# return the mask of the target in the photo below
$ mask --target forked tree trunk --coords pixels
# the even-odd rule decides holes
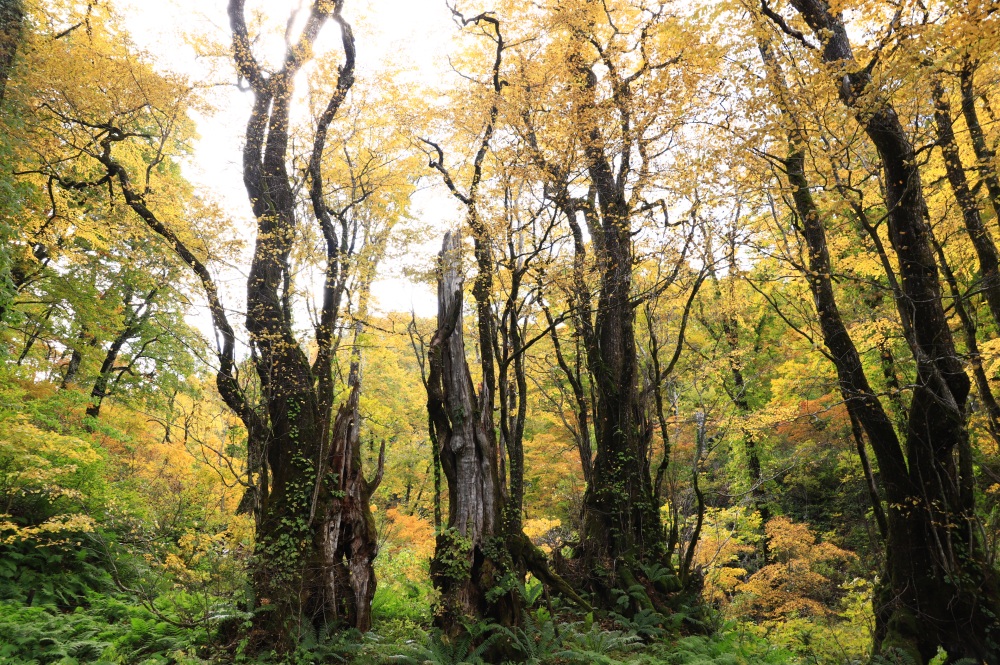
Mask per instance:
[[[878,414],[878,419],[861,420],[876,454],[888,505],[886,571],[876,597],[876,648],[887,655],[898,649],[916,663],[931,661],[940,646],[953,658],[967,657],[992,664],[1000,662],[1000,596],[996,574],[984,557],[977,530],[972,484],[974,479],[964,412],[970,383],[958,358],[943,306],[935,258],[930,242],[920,175],[913,147],[892,106],[865,93],[872,85],[870,73],[857,65],[843,21],[824,0],[791,0],[794,6],[822,43],[824,62],[841,71],[836,80],[842,101],[852,110],[880,155],[883,166],[890,241],[897,255],[901,280],[896,294],[901,322],[918,367],[903,449],[900,445],[877,398],[858,388],[868,386],[859,362],[854,368],[837,366],[842,388],[857,395],[847,400],[866,404],[858,416]],[[812,277],[826,292],[829,272],[809,264]],[[809,187],[792,182],[796,198],[807,196]],[[815,213],[810,221],[817,236],[822,230],[822,222]],[[825,254],[825,247],[810,245],[811,258]],[[838,348],[830,347],[834,358],[843,356]]]
[[[579,92],[573,99],[576,128],[591,186],[585,201],[571,197],[566,170],[559,164],[550,163],[540,151],[530,113],[523,114],[534,163],[545,173],[557,206],[566,215],[574,240],[574,278],[570,306],[585,349],[593,406],[590,420],[582,387],[571,370],[566,373],[574,389],[580,426],[593,426],[596,455],[591,465],[588,446],[581,446],[584,468],[590,467],[583,507],[579,546],[569,571],[600,594],[602,603],[611,602],[610,586],[636,587],[634,569],[638,562],[669,564],[666,541],[650,474],[649,449],[653,430],[646,417],[638,389],[639,371],[634,329],[635,317],[632,287],[633,253],[629,188],[634,171],[630,161],[636,137],[631,131],[634,113],[631,86],[642,74],[642,70],[626,78],[613,68],[609,72],[614,108],[620,119],[621,135],[606,141],[597,117],[599,81],[591,65],[588,35],[595,28],[581,12],[582,22],[566,15],[575,40],[566,60],[575,71]],[[582,211],[591,237],[595,271],[601,276],[596,315],[591,320],[590,289],[585,285],[586,255],[583,233],[575,216]],[[640,601],[645,607],[652,604],[648,597]],[[564,371],[568,368],[563,358],[559,362]],[[596,573],[606,570],[611,576]]]
[[[247,323],[270,426],[261,470],[254,575],[255,591],[276,608],[265,627],[290,638],[297,622],[308,621],[315,625],[345,619],[361,630],[370,627],[370,601],[375,588],[371,563],[375,553],[375,538],[367,503],[374,485],[364,481],[357,441],[357,380],[348,403],[333,421],[332,377],[333,332],[338,315],[346,256],[331,218],[334,213],[324,200],[322,161],[327,131],[354,80],[355,46],[350,25],[341,16],[343,2],[313,1],[297,44],[290,45],[281,70],[267,76],[254,58],[244,16],[243,0],[230,0],[229,11],[237,69],[253,90],[255,102],[247,127],[244,151],[244,181],[257,223],[256,246],[247,285]],[[322,308],[316,332],[317,360],[311,365],[294,335],[290,302],[291,269],[289,263],[297,220],[296,200],[288,167],[289,123],[295,76],[311,55],[313,42],[328,19],[339,24],[345,57],[332,93],[318,123],[309,164],[310,200],[328,249]]]
[[[90,394],[90,402],[86,410],[86,416],[98,419],[104,398],[108,395],[108,390],[112,372],[122,348],[132,337],[132,329],[126,328],[113,340],[107,352]]]
[[[221,396],[247,426],[253,490],[240,506],[253,509],[256,519],[256,539],[251,575],[257,609],[251,648],[293,649],[305,625],[316,627],[344,618],[362,629],[370,625],[370,601],[374,590],[371,563],[374,553],[374,534],[366,503],[376,483],[364,483],[356,438],[358,384],[336,422],[332,419],[332,332],[337,321],[344,265],[350,256],[343,254],[323,196],[321,165],[327,129],[353,83],[355,48],[351,27],[341,16],[343,2],[313,1],[296,44],[289,44],[281,70],[267,74],[254,57],[245,19],[243,0],[230,0],[228,6],[236,69],[255,95],[243,151],[243,180],[257,224],[255,248],[247,282],[247,327],[260,387],[259,399],[248,397],[236,375],[235,334],[208,268],[146,204],[143,193],[133,187],[127,170],[112,155],[113,146],[128,136],[119,129],[110,130],[101,142],[102,153],[97,156],[133,211],[156,233],[163,237],[200,279],[219,338],[217,383]],[[328,19],[339,25],[345,56],[336,85],[318,124],[309,166],[314,214],[327,242],[327,262],[320,322],[316,332],[317,360],[312,365],[293,331],[290,256],[296,233],[298,207],[288,167],[289,122],[295,75],[312,55],[314,41]],[[332,437],[333,425],[339,425],[339,438]]]
[[[116,335],[107,351],[90,394],[90,403],[86,410],[86,416],[98,419],[104,398],[108,396],[112,381],[112,375],[122,349],[125,345],[138,336],[142,328],[152,314],[152,305],[160,287],[156,287],[146,295],[145,299],[134,307],[131,302],[132,296],[132,289],[127,289],[124,303],[127,314],[121,331]],[[76,358],[76,350],[71,361],[71,367]]]

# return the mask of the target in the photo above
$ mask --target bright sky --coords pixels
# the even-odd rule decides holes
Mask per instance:
[[[387,65],[415,68],[426,81],[451,75],[446,54],[457,29],[443,0],[347,0],[343,14],[353,26],[357,45],[358,85]],[[189,74],[200,81],[211,75],[206,61],[197,59],[194,50],[183,41],[186,34],[206,35],[223,44],[230,43],[226,0],[122,0],[118,4],[136,44],[150,53],[165,68]],[[227,86],[218,88],[218,112],[211,116],[196,116],[200,137],[191,163],[184,166],[190,180],[214,194],[237,219],[245,220],[248,240],[252,237],[252,219],[242,182],[241,155],[244,128],[252,96]],[[448,195],[435,186],[421,190],[413,199],[412,214],[416,219],[431,223],[440,231],[434,239],[410,252],[407,259],[387,262],[380,271],[381,279],[372,287],[376,307],[380,311],[415,311],[420,316],[432,316],[436,311],[435,295],[428,285],[414,284],[400,275],[405,264],[424,265],[436,250],[444,230],[460,220]],[[292,10],[300,5],[300,0],[248,0],[248,18],[258,8],[276,16],[274,25],[282,26]],[[230,302],[242,300],[246,265],[237,270],[222,271],[217,277]],[[339,34],[332,22],[325,27],[319,44],[339,48]],[[232,83],[230,69],[216,73],[214,80]],[[211,325],[207,317],[197,325],[208,331]]]

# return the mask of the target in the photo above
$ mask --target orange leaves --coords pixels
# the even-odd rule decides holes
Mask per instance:
[[[820,542],[806,524],[796,523],[785,517],[777,517],[770,520],[765,528],[771,562],[760,569],[735,588],[740,598],[731,608],[735,613],[748,618],[774,619],[796,615],[823,615],[830,611],[831,601],[838,593],[839,585],[837,578],[843,576],[845,565],[855,558],[854,554],[827,542]]]
[[[420,559],[429,559],[433,554],[435,545],[433,527],[430,522],[418,516],[406,514],[394,507],[386,510],[385,515],[386,522],[384,555],[392,556],[401,550],[405,549],[409,550]]]
[[[807,524],[794,522],[785,516],[771,518],[763,529],[767,547],[767,564],[754,571],[760,551],[759,516],[755,513],[747,514],[739,508],[708,510],[695,561],[705,572],[704,596],[708,601],[721,605],[730,616],[758,621],[785,620],[795,616],[822,616],[832,612],[837,600],[843,593],[846,566],[857,558],[855,554],[828,542],[820,541]]]

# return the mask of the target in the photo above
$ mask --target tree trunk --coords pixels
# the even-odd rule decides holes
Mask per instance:
[[[502,503],[496,445],[485,429],[492,420],[484,411],[490,400],[475,392],[466,359],[463,329],[463,276],[461,268],[461,239],[457,233],[446,233],[439,261],[438,290],[438,327],[429,345],[428,410],[448,488],[449,508],[447,528],[438,534],[431,569],[432,581],[441,594],[442,609],[435,618],[436,623],[450,634],[460,631],[464,622],[485,617],[509,624],[517,608],[513,589],[489,593],[511,566],[502,535]]]
[[[997,578],[983,557],[976,530],[973,497],[968,491],[970,466],[964,412],[970,383],[958,358],[942,303],[935,258],[929,242],[925,203],[913,148],[892,106],[864,95],[871,85],[870,73],[857,67],[844,24],[823,0],[792,0],[792,4],[823,43],[823,60],[842,71],[837,80],[842,101],[852,110],[882,158],[890,239],[898,258],[901,283],[897,298],[901,321],[917,363],[917,375],[909,414],[905,450],[892,444],[891,425],[875,397],[859,396],[872,406],[860,412],[881,414],[877,420],[862,420],[876,454],[888,505],[887,571],[876,600],[876,647],[884,653],[897,648],[917,662],[928,662],[941,646],[953,657],[979,658],[990,663],[999,663],[1000,627]],[[829,270],[811,267],[814,281],[826,290]],[[854,376],[837,368],[842,380],[865,380],[861,371]],[[797,198],[807,196],[809,187],[792,183]],[[821,221],[814,215],[812,224],[821,232]],[[840,359],[843,355],[831,346],[832,355]]]
[[[650,479],[648,450],[652,431],[640,404],[638,390],[638,367],[634,333],[635,315],[631,300],[632,247],[628,213],[620,200],[601,202],[604,209],[603,231],[606,254],[602,263],[602,278],[595,326],[599,349],[593,378],[596,387],[598,432],[597,452],[594,464],[594,482],[589,486],[584,499],[584,525],[582,546],[592,564],[610,563],[620,558],[655,559],[662,558],[664,542],[662,527]]]
[[[363,267],[357,287],[358,299],[348,383],[351,389],[348,400],[341,405],[330,429],[330,450],[326,457],[322,482],[314,490],[314,508],[310,514],[323,554],[322,568],[326,571],[328,599],[326,605],[333,608],[336,620],[345,622],[363,633],[371,629],[371,604],[376,588],[374,560],[378,550],[378,536],[370,506],[371,498],[381,481],[384,470],[385,441],[381,445],[374,477],[370,482],[363,477],[360,432],[361,421],[358,407],[362,381],[362,364],[361,341],[368,312],[368,300],[376,264],[372,262]],[[384,239],[376,242],[378,248],[384,247]]]
[[[97,343],[97,339],[87,332],[86,326],[81,323],[81,328],[76,338],[76,342],[73,346],[71,356],[59,388],[64,389],[71,385],[75,382],[83,361],[83,352],[81,347],[86,346],[94,347]]]
[[[354,378],[349,398],[340,407],[333,425],[330,450],[324,467],[326,471],[317,504],[314,535],[318,551],[323,555],[318,569],[325,571],[326,591],[326,605],[334,614],[326,618],[344,622],[365,633],[371,628],[371,602],[376,589],[374,562],[377,551],[377,532],[369,501],[381,481],[385,448],[383,441],[375,478],[369,482],[363,477],[361,459],[359,400],[361,383],[358,371],[351,368]]]
[[[752,413],[748,398],[748,389],[742,368],[736,356],[739,348],[739,322],[732,316],[727,313],[721,325],[730,350],[729,363],[733,386],[731,400],[745,419]],[[770,518],[771,514],[764,488],[764,481],[756,437],[749,427],[741,427],[751,486],[751,498],[760,515],[762,524],[766,525]],[[766,547],[767,538],[764,538],[762,547]]]
[[[357,394],[361,382],[355,381],[350,399],[333,420],[332,360],[334,331],[344,284],[345,239],[337,236],[324,195],[321,166],[327,130],[354,81],[355,45],[350,25],[341,16],[343,2],[313,2],[297,44],[290,45],[281,70],[266,76],[254,57],[245,21],[243,0],[230,0],[229,11],[236,68],[254,92],[254,106],[248,122],[244,150],[244,182],[257,223],[257,240],[247,285],[247,323],[269,424],[260,476],[259,505],[253,579],[260,603],[274,608],[262,626],[290,645],[299,622],[308,621],[317,626],[343,618],[363,630],[370,627],[370,601],[375,588],[371,562],[375,554],[375,536],[367,503],[376,483],[364,482],[357,440]],[[290,112],[295,76],[311,53],[315,39],[329,18],[339,25],[345,55],[334,90],[318,122],[308,172],[313,212],[327,243],[327,264],[323,290],[323,305],[316,331],[317,359],[312,366],[294,335],[290,302],[290,255],[296,231],[296,203],[287,163]]]
[[[86,410],[86,416],[93,418],[98,418],[104,397],[106,397],[111,374],[122,348],[133,336],[134,332],[130,327],[126,327],[112,342],[107,352],[90,394],[90,403]]]
[[[546,321],[550,329],[550,336],[557,362],[570,385],[576,406],[575,412],[577,423],[577,431],[574,435],[580,459],[584,483],[589,486],[592,481],[593,473],[593,458],[589,417],[588,401],[584,390],[580,368],[579,358],[575,369],[570,366],[562,351],[562,345],[559,339],[556,323],[548,307],[543,307],[543,311],[546,317]],[[579,332],[573,333],[578,336]]]
[[[501,461],[505,450],[509,483],[504,509],[504,530],[511,534],[521,532],[524,497],[524,455],[523,440],[528,401],[526,371],[524,359],[523,334],[519,321],[521,317],[520,287],[526,268],[517,266],[517,256],[510,256],[510,274],[511,282],[499,328],[501,334],[498,386],[500,411]],[[504,472],[501,467],[501,481]]]
[[[584,20],[573,28],[578,38],[566,59],[577,74],[579,93],[574,99],[575,125],[590,183],[587,201],[574,200],[568,193],[566,171],[547,162],[539,150],[529,114],[524,116],[534,160],[553,185],[557,203],[569,221],[574,241],[574,283],[572,308],[585,346],[593,396],[593,425],[596,451],[591,480],[584,497],[580,549],[581,568],[599,588],[605,584],[592,576],[594,570],[618,571],[634,579],[629,567],[639,560],[666,563],[666,542],[650,476],[649,448],[653,432],[641,403],[638,386],[639,374],[634,328],[635,314],[631,291],[633,263],[631,211],[626,191],[632,171],[630,159],[636,138],[632,130],[633,112],[630,86],[639,75],[626,79],[610,67],[609,72],[614,108],[620,119],[621,136],[615,136],[616,152],[613,156],[596,121],[598,80],[585,52],[589,47],[587,33],[595,27]],[[576,213],[582,211],[591,234],[595,272],[600,275],[599,297],[592,328],[589,290],[583,282],[586,255]]]
[[[23,5],[21,0],[0,0],[0,107],[3,103],[6,87],[14,62],[17,50],[22,40],[24,13]]]
[[[147,322],[151,315],[153,302],[160,287],[153,288],[139,304],[133,307],[132,301],[133,290],[126,285],[124,300],[124,306],[127,313],[122,329],[112,342],[105,356],[90,395],[91,402],[86,411],[86,415],[93,418],[98,418],[103,400],[108,394],[110,379],[122,348],[132,339],[138,336],[143,325]]]
[[[599,128],[595,125],[593,112],[597,78],[590,68],[578,62],[586,96],[580,108],[585,157],[590,178],[596,191],[599,211],[601,244],[596,262],[601,280],[594,326],[597,349],[588,356],[596,397],[595,430],[597,434],[593,481],[585,494],[581,544],[586,570],[593,570],[599,566],[612,571],[623,564],[627,567],[634,561],[664,561],[665,537],[651,482],[648,451],[653,431],[639,399],[637,354],[634,329],[635,315],[631,294],[633,261],[631,214],[625,192],[625,178],[616,178]],[[622,107],[622,114],[626,113],[628,91],[615,82]]]
[[[978,285],[983,294],[996,325],[1000,328],[1000,259],[995,245],[983,222],[976,198],[970,189],[955,138],[951,114],[951,108],[940,80],[935,80],[932,87],[934,102],[934,114],[938,132],[938,145],[941,149],[948,181],[961,210],[965,227],[979,261],[980,283]]]
[[[967,56],[960,71],[960,84],[962,103],[962,111],[977,161],[977,167],[981,177],[986,186],[992,206],[996,214],[996,221],[1000,224],[1000,178],[997,173],[997,165],[995,161],[995,154],[988,144],[978,117],[974,80],[976,64]]]

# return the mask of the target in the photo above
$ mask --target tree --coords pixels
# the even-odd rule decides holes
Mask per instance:
[[[831,272],[821,217],[810,201],[809,187],[802,175],[801,135],[792,134],[787,165],[791,189],[810,254],[810,277],[825,340],[838,371],[841,388],[854,417],[861,423],[875,451],[886,501],[886,578],[876,601],[876,644],[884,651],[899,647],[921,663],[930,660],[941,646],[955,657],[963,655],[994,662],[1000,633],[991,599],[997,598],[997,577],[983,557],[974,525],[973,479],[965,411],[970,382],[958,360],[943,305],[920,176],[913,147],[891,102],[873,94],[872,68],[858,68],[843,20],[822,0],[793,0],[792,4],[821,43],[823,63],[839,74],[835,86],[842,101],[854,114],[882,159],[890,240],[898,259],[899,283],[896,294],[900,320],[917,365],[917,375],[906,428],[904,449],[868,382],[854,346],[843,325],[830,284]],[[764,4],[763,10],[785,32],[802,37]],[[890,281],[895,273],[886,267]]]
[[[666,211],[664,201],[646,201],[655,186],[674,110],[684,106],[674,99],[670,85],[671,70],[679,60],[668,40],[654,38],[669,22],[662,5],[603,8],[600,3],[579,2],[572,11],[553,7],[538,28],[557,38],[541,53],[523,55],[525,63],[544,63],[542,70],[526,64],[520,85],[520,133],[554,203],[570,226],[575,257],[569,299],[572,319],[583,344],[593,398],[593,425],[596,454],[585,500],[580,545],[586,571],[601,565],[631,587],[637,562],[668,562],[666,541],[650,474],[651,423],[640,395],[634,310],[651,294],[665,290],[685,264],[686,249],[681,249],[660,282],[639,293],[632,275],[637,258],[634,239],[655,211]],[[564,357],[580,420],[586,417],[582,384]],[[686,229],[671,240],[686,248],[690,238]],[[596,286],[587,283],[591,273],[598,280]]]
[[[438,294],[438,326],[428,348],[428,410],[444,474],[448,482],[449,511],[447,528],[438,534],[431,573],[436,586],[442,593],[444,614],[439,621],[450,631],[458,630],[466,617],[489,617],[509,623],[517,618],[518,605],[511,579],[499,594],[493,589],[510,570],[511,562],[504,537],[497,449],[492,435],[492,416],[484,392],[477,396],[466,361],[463,325],[463,276],[461,270],[461,238],[459,234],[446,233],[439,261]]]
[[[525,352],[545,334],[528,337],[527,285],[529,269],[549,245],[555,219],[540,220],[542,208],[523,210],[519,187],[532,188],[516,176],[517,151],[508,164],[490,144],[498,129],[504,83],[501,78],[505,43],[500,20],[488,12],[467,18],[452,7],[453,16],[461,26],[476,26],[490,39],[494,57],[489,72],[486,118],[480,131],[467,188],[462,190],[444,163],[444,152],[437,143],[422,139],[433,150],[429,165],[440,173],[451,194],[462,204],[473,237],[477,271],[473,290],[476,306],[481,382],[478,392],[460,376],[469,374],[461,331],[456,331],[455,308],[461,309],[460,236],[447,234],[439,263],[438,327],[427,351],[429,370],[426,383],[431,433],[448,486],[449,514],[448,529],[439,534],[431,569],[436,585],[446,598],[439,623],[450,631],[458,630],[464,617],[489,617],[508,626],[521,620],[520,588],[527,572],[582,606],[589,607],[563,579],[549,569],[545,555],[529,541],[523,530],[524,470],[524,430],[528,403]],[[504,202],[496,220],[490,220],[486,198],[491,193]],[[456,561],[472,571],[467,581],[454,578]],[[493,173],[485,170],[488,155],[498,162]],[[500,427],[494,425],[494,406],[499,397]],[[493,312],[498,289],[503,294],[498,316]]]
[[[178,151],[187,91],[175,80],[165,85],[141,64],[103,55],[127,75],[113,78],[123,106],[106,110],[81,104],[49,104],[50,110],[69,128],[78,159],[45,162],[38,172],[67,191],[92,192],[104,186],[118,192],[134,215],[165,242],[200,280],[217,334],[217,386],[224,401],[239,416],[247,430],[252,487],[244,504],[255,510],[257,539],[252,573],[258,621],[278,647],[290,648],[303,621],[317,625],[342,620],[364,630],[370,625],[369,607],[375,586],[372,562],[377,548],[367,500],[377,484],[361,477],[356,394],[335,419],[334,364],[343,294],[364,260],[377,263],[385,241],[368,222],[398,219],[405,210],[375,192],[401,184],[399,179],[383,177],[398,165],[363,151],[358,169],[346,168],[349,180],[329,188],[325,179],[331,167],[325,150],[331,125],[354,82],[355,51],[351,26],[341,15],[342,3],[316,2],[302,12],[306,22],[296,43],[289,42],[281,69],[268,76],[253,54],[242,1],[229,4],[234,56],[238,73],[255,96],[244,152],[244,182],[258,228],[247,288],[247,326],[256,383],[242,379],[236,356],[236,334],[207,263],[211,253],[183,227],[184,212],[169,207],[153,183]],[[336,83],[319,113],[305,171],[292,176],[288,147],[295,128],[290,121],[295,76],[313,58],[312,47],[323,25],[330,21],[339,25],[344,53]],[[291,261],[310,252],[293,253],[297,240],[315,237],[301,231],[299,217],[309,209],[322,237],[322,300],[314,323],[316,357],[311,363],[292,326],[294,286]],[[293,189],[292,177],[307,179],[309,208],[304,208]],[[348,163],[358,157],[349,141],[344,157]],[[148,157],[144,168],[134,163],[134,154]],[[129,96],[138,99],[133,106],[124,102]]]

